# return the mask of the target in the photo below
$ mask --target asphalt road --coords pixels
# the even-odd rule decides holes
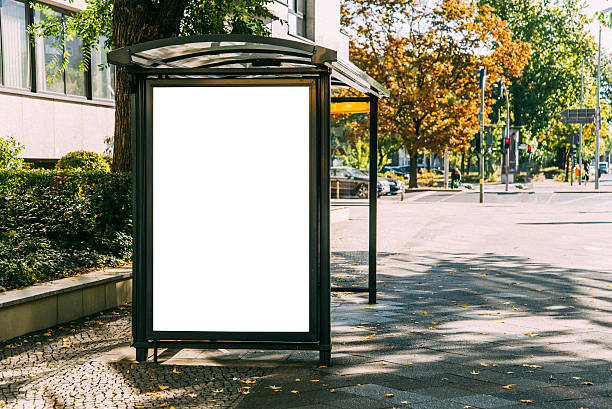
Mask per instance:
[[[570,189],[569,184],[546,182],[527,185],[527,189],[521,190],[513,186],[505,193],[503,185],[487,185],[485,191],[485,203],[480,205],[478,191],[438,192],[415,192],[407,194],[403,202],[397,197],[384,197],[378,203],[378,252],[432,251],[453,254],[469,253],[508,256],[520,255],[530,260],[544,262],[565,267],[592,268],[600,270],[612,270],[612,262],[609,257],[612,246],[612,193],[579,193],[578,190],[594,189],[591,182],[588,187],[574,187],[577,193],[554,193]],[[367,251],[368,206],[350,206],[350,221],[332,224],[332,251]],[[612,175],[603,179],[599,189],[612,191]]]

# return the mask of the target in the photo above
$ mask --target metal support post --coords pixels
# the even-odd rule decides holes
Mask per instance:
[[[449,177],[448,179],[449,171],[449,153],[448,149],[445,149],[444,152],[444,188],[448,190],[449,184]]]
[[[596,119],[595,117],[596,125],[596,141],[595,164],[595,176],[594,174],[595,182],[595,190],[599,189],[599,168],[600,146],[601,115],[600,94],[601,61],[601,33],[602,31],[600,22],[599,34],[598,57],[597,82],[597,98]]]
[[[580,137],[579,146],[578,159],[579,173],[578,184],[581,185],[582,183],[582,160],[583,128],[583,124],[580,124]],[[581,62],[581,87],[580,104],[580,108],[583,109],[583,102],[584,80],[584,57]]]
[[[505,190],[507,193],[509,186],[509,146],[508,144],[505,148],[504,156],[505,158],[505,173],[506,177],[505,186]]]
[[[320,332],[319,337],[320,359],[321,365],[329,366],[331,362],[331,344],[330,307],[331,299],[330,276],[330,239],[329,235],[330,217],[330,200],[326,197],[321,199],[320,217],[321,230],[320,239],[320,297],[319,324]],[[326,72],[320,76],[319,83],[320,90],[319,113],[320,128],[321,132],[320,137],[320,179],[322,186],[329,186],[330,146],[330,135],[331,77],[330,73]]]
[[[571,144],[570,151],[571,159],[570,164],[571,162],[570,171],[570,185],[573,186],[574,176],[574,166],[575,168],[574,159],[574,144]]]
[[[375,194],[371,194],[369,200],[369,253],[368,286],[369,304],[376,304],[376,291],[377,285],[376,281],[377,277],[376,271],[377,253],[377,173],[378,130],[378,98],[370,97],[370,180],[371,190]]]
[[[509,97],[509,90],[505,87],[506,95],[506,135],[505,137],[509,139],[510,137],[510,120]],[[509,182],[509,145],[505,146],[506,151],[503,153],[506,161],[505,166],[506,181],[505,186],[505,190],[507,193]]]
[[[484,126],[485,104],[485,98],[486,78],[487,74],[486,67],[482,67],[480,70],[480,86],[481,90],[480,101],[480,132],[479,139],[480,137],[479,162],[479,195],[480,203],[484,203]]]

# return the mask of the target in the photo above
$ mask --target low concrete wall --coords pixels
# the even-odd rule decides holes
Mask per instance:
[[[125,267],[89,273],[76,277],[62,279],[30,287],[0,293],[0,342],[35,331],[51,327],[55,325],[73,320],[115,307],[131,300],[132,290],[132,278],[131,267]]]

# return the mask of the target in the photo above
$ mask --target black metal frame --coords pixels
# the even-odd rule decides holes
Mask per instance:
[[[351,87],[366,94],[367,98],[350,98],[370,102],[370,192],[377,192],[376,152],[377,146],[378,98],[389,95],[387,90],[352,64],[337,59],[336,52],[323,47],[283,39],[242,35],[210,35],[162,39],[114,50],[108,54],[108,63],[126,67],[130,75],[132,88],[131,100],[134,206],[134,243],[132,313],[133,344],[138,362],[147,360],[148,348],[153,348],[156,361],[158,348],[184,347],[195,348],[235,348],[319,350],[321,363],[328,366],[331,360],[330,216],[329,178],[330,158],[330,113],[332,77],[336,84]],[[310,142],[310,327],[308,332],[293,333],[161,331],[153,331],[152,243],[153,215],[152,190],[152,141],[152,89],[162,86],[266,86],[271,85],[309,85],[311,89],[310,108],[311,121]],[[368,291],[370,304],[376,302],[376,194],[370,194],[369,284],[367,289],[355,288],[348,289],[334,288],[333,291]]]
[[[133,322],[134,344],[137,350],[137,360],[146,360],[148,348],[154,348],[156,357],[158,347],[241,348],[319,350],[321,362],[329,365],[331,356],[329,270],[329,206],[326,186],[329,182],[329,121],[329,73],[318,76],[268,79],[208,79],[194,78],[160,79],[132,72],[135,86],[133,102],[134,114],[133,130],[134,176],[134,261]],[[255,332],[153,331],[153,258],[152,249],[153,227],[153,88],[165,86],[182,87],[238,86],[308,86],[310,90],[310,240],[310,297],[309,301],[310,319],[309,332]]]
[[[368,293],[368,300],[370,304],[376,304],[377,280],[377,219],[377,194],[369,194],[369,225],[368,262],[368,287],[332,287],[330,291],[337,292],[343,292]],[[332,97],[331,103],[354,102],[369,102],[370,106],[370,127],[369,131],[370,141],[370,155],[369,160],[370,164],[369,173],[370,177],[369,184],[369,192],[377,192],[377,174],[378,130],[378,98],[371,96],[367,97]]]

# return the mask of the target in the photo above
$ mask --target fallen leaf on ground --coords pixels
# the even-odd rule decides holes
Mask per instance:
[[[336,393],[338,391],[335,389],[330,389],[329,391],[332,393]]]
[[[504,389],[511,390],[512,390],[515,385],[516,384],[509,384],[501,387]]]
[[[161,385],[160,385],[157,387],[161,390],[165,390],[169,388],[169,386]]]
[[[176,367],[174,367],[172,372],[176,374],[179,374],[183,372],[177,370]]]
[[[519,402],[526,404],[531,404],[535,403],[534,400],[522,399],[520,399]]]
[[[479,373],[480,372],[476,370],[472,370],[471,369],[470,374],[474,375],[478,375]]]
[[[528,333],[524,333],[525,336],[534,337],[538,336],[538,334],[537,333],[529,332]]]
[[[484,367],[488,367],[489,365],[489,364],[482,362],[479,364]]]
[[[593,382],[590,382],[586,381],[581,383],[583,385],[587,385],[592,386],[593,384]]]
[[[383,395],[385,396],[383,397],[390,398],[394,397],[394,395],[390,393],[388,393]]]

